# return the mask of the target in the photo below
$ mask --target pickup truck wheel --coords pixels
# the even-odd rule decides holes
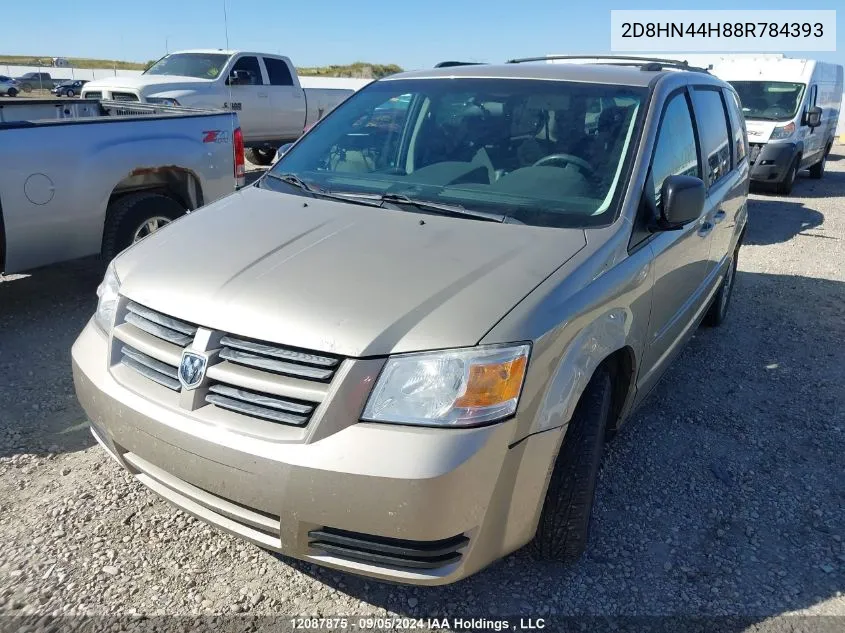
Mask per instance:
[[[589,534],[590,518],[612,400],[612,381],[607,367],[600,367],[593,376],[578,404],[569,425],[553,469],[532,549],[536,558],[563,562],[568,564],[576,561],[586,549]]]
[[[728,269],[717,293],[714,298],[712,303],[705,316],[704,321],[705,325],[712,327],[717,327],[722,325],[726,319],[729,305],[733,290],[738,262],[739,246],[738,244],[728,265]]]
[[[158,193],[143,192],[127,195],[118,199],[110,205],[103,237],[102,254],[108,262],[123,250],[170,222],[185,214],[186,210],[183,206],[172,198]]]
[[[271,164],[275,156],[276,149],[270,148],[250,148],[245,151],[246,159],[251,163],[261,166],[266,166]]]
[[[25,83],[21,85],[22,90],[26,93],[30,93],[32,90],[31,84]]]
[[[823,178],[825,172],[826,164],[827,157],[831,149],[830,145],[825,148],[821,161],[810,167],[809,172],[811,178],[815,179],[819,179]]]

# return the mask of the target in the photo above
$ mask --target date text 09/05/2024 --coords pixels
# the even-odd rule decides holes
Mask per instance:
[[[398,631],[450,629],[455,630],[485,630],[498,631],[521,630],[541,630],[546,628],[545,618],[520,618],[515,621],[480,618],[451,618],[443,617],[419,618],[403,617],[399,618],[365,617],[312,618],[306,617],[297,617],[290,620],[291,627],[295,630],[343,630],[352,629],[366,631]]]

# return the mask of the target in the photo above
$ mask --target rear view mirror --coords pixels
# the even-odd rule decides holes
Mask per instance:
[[[654,229],[658,231],[678,229],[700,217],[704,207],[705,195],[705,187],[703,181],[697,177],[678,175],[673,175],[666,178],[661,188],[661,203],[659,211],[659,216]]]
[[[805,117],[805,122],[808,127],[813,128],[817,127],[821,125],[822,107],[815,106],[807,110]]]

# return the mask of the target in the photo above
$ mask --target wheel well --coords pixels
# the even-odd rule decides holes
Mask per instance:
[[[112,191],[108,204],[110,208],[115,200],[127,194],[142,191],[156,192],[172,198],[188,210],[193,210],[203,205],[203,196],[199,178],[190,170],[174,166],[151,168],[139,168],[135,170],[117,184]]]
[[[618,429],[622,422],[621,418],[626,408],[626,404],[633,391],[635,368],[635,356],[632,348],[626,346],[614,352],[603,360],[600,366],[606,368],[610,371],[613,392],[611,406],[611,413],[608,419],[608,434],[612,434]]]

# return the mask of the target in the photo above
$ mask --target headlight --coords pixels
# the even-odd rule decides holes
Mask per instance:
[[[103,280],[97,289],[98,303],[94,318],[98,326],[102,329],[104,333],[109,334],[113,326],[118,300],[118,295],[120,287],[120,282],[115,272],[113,264],[110,264],[107,269]]]
[[[788,125],[775,127],[770,137],[770,140],[775,140],[787,138],[793,134],[795,130],[795,124],[791,121]]]
[[[145,100],[149,103],[153,104],[157,104],[171,106],[180,106],[179,102],[175,99],[169,98],[163,98],[149,97]]]
[[[471,426],[498,421],[515,413],[522,388],[530,350],[530,345],[523,344],[507,347],[493,346],[396,356],[388,359],[364,409],[362,420],[416,425],[457,427]]]

